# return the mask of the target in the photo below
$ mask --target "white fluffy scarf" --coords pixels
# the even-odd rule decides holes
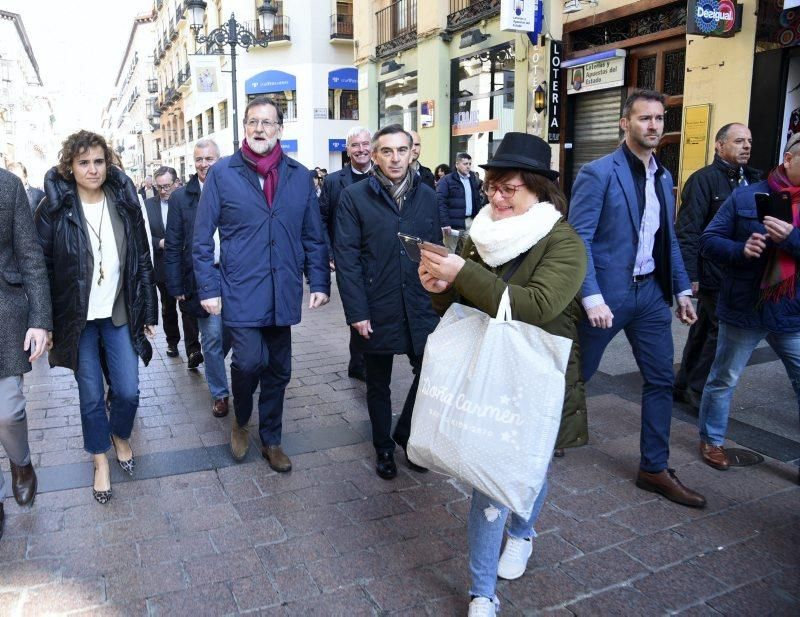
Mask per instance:
[[[482,208],[476,216],[469,231],[469,235],[483,261],[491,267],[497,267],[510,261],[536,244],[549,233],[562,216],[550,202],[541,202],[533,205],[526,213],[494,221],[491,216],[492,209],[490,203]]]

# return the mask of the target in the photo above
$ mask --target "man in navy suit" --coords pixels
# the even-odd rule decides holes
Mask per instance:
[[[676,315],[685,324],[694,323],[696,315],[690,299],[691,285],[685,270],[673,226],[675,207],[671,174],[659,163],[654,154],[664,130],[664,96],[656,91],[636,90],[626,99],[620,124],[626,138],[614,152],[582,167],[573,186],[569,220],[586,244],[588,260],[587,274],[581,290],[582,303],[586,314],[579,326],[583,378],[587,382],[597,369],[607,345],[620,330],[625,330],[644,381],[642,392],[641,458],[636,484],[639,488],[658,493],[675,502],[692,507],[705,507],[704,496],[682,485],[668,465],[673,381],[673,348],[670,307],[674,295],[677,301]]]

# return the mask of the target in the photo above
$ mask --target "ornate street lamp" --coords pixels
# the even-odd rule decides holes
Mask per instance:
[[[207,4],[204,0],[188,0],[187,5],[190,21],[190,26],[195,34],[195,39],[198,44],[212,43],[221,49],[225,44],[230,45],[232,93],[233,127],[233,140],[234,152],[239,149],[238,128],[237,82],[236,69],[236,47],[239,46],[246,50],[254,46],[267,47],[271,39],[276,16],[278,9],[271,0],[263,0],[263,4],[257,9],[260,36],[256,36],[237,21],[233,13],[227,22],[205,35],[200,34],[204,21],[204,17]]]

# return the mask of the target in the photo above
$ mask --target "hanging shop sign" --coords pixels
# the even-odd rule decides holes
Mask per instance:
[[[567,94],[575,94],[616,87],[623,86],[625,82],[625,57],[615,57],[610,59],[598,61],[583,65],[569,68],[567,74]]]
[[[540,9],[540,2],[537,0],[502,0],[500,12],[500,29],[506,31],[531,32],[536,29],[537,19],[537,15]]]
[[[343,152],[347,150],[347,139],[329,139],[329,152]]]
[[[451,136],[460,136],[495,131],[499,130],[499,119],[495,119],[481,120],[477,110],[459,112],[453,113],[453,122],[451,128]]]
[[[550,45],[550,54],[548,104],[548,143],[560,143],[561,87],[560,77],[561,73],[561,66],[562,44],[560,41],[551,40]]]
[[[737,4],[732,0],[689,0],[687,11],[687,34],[695,34],[707,36],[726,38],[732,37],[742,29],[742,4]]]

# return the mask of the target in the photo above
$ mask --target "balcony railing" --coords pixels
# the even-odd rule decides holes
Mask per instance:
[[[148,79],[146,83],[147,83],[147,92],[151,94],[157,93],[158,91],[158,83],[156,79]]]
[[[501,0],[450,0],[450,11],[447,18],[447,26],[448,30],[456,30],[468,27],[484,19],[487,19],[500,14],[500,10]]]
[[[353,16],[348,14],[331,14],[331,22],[330,39],[353,39]]]
[[[188,80],[190,76],[190,67],[188,63],[187,63],[182,71],[179,71],[177,78],[177,83],[178,87],[184,85]]]
[[[417,39],[417,0],[399,0],[376,13],[377,23],[377,38],[376,55],[381,56],[389,55],[414,46]]]

